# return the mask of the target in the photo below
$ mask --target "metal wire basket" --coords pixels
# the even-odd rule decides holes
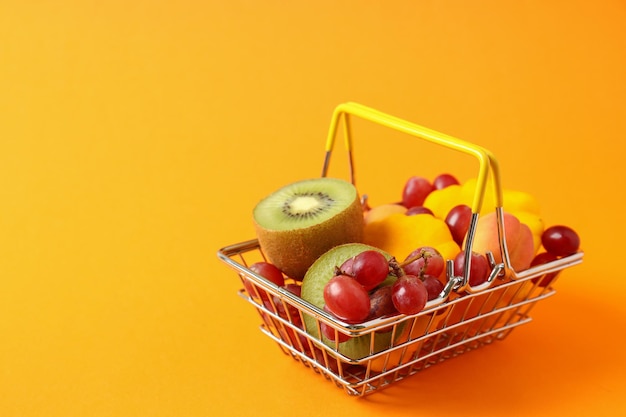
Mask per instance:
[[[256,309],[261,319],[261,331],[276,342],[283,352],[324,377],[353,396],[366,396],[438,363],[506,337],[513,329],[531,321],[530,312],[537,302],[555,294],[553,285],[561,270],[582,262],[583,253],[579,252],[559,259],[518,272],[511,267],[502,217],[502,195],[497,161],[490,152],[480,147],[380,112],[356,103],[343,103],[336,108],[330,126],[322,175],[326,177],[339,123],[343,117],[345,143],[350,156],[350,174],[354,183],[350,116],[356,116],[437,144],[475,156],[479,162],[479,173],[472,208],[472,215],[465,250],[470,251],[487,181],[487,176],[491,175],[496,201],[502,262],[496,264],[491,256],[492,271],[487,282],[477,287],[469,286],[469,267],[466,263],[464,276],[453,276],[452,261],[448,260],[447,284],[439,297],[428,302],[424,310],[417,314],[380,318],[358,324],[345,323],[286,289],[278,286],[249,269],[250,264],[266,259],[256,239],[224,247],[218,251],[218,257],[238,274],[243,285],[238,294]],[[345,356],[339,343],[320,339],[321,326],[329,326],[335,331],[357,338],[363,348],[360,357]],[[305,330],[304,322],[313,323],[317,330],[315,337]],[[299,284],[288,279],[288,283]]]

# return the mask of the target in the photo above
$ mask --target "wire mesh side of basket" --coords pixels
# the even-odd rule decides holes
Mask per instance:
[[[265,259],[256,239],[221,249],[218,254],[221,259],[236,270],[244,286],[238,293],[257,310],[262,322],[261,331],[275,341],[284,353],[320,374],[350,395],[361,396],[370,394],[438,363],[504,338],[515,328],[531,321],[530,312],[536,303],[554,294],[553,284],[560,270],[580,262],[582,254],[577,254],[526,271],[515,280],[500,279],[489,288],[477,293],[452,294],[444,303],[412,316],[401,315],[378,319],[357,325],[343,323],[284,288],[277,286],[249,270],[246,266]],[[328,326],[337,333],[343,333],[358,339],[359,349],[346,352],[342,344],[320,337],[322,326]]]

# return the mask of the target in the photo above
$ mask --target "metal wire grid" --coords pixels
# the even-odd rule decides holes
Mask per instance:
[[[530,312],[536,303],[554,294],[553,281],[547,286],[542,285],[543,277],[579,262],[582,254],[576,254],[553,263],[529,270],[517,280],[500,279],[489,288],[477,293],[452,294],[444,303],[413,316],[397,316],[375,320],[359,325],[345,325],[323,311],[249,270],[246,266],[265,259],[256,239],[221,249],[217,255],[237,272],[245,288],[238,291],[241,297],[254,306],[262,320],[261,331],[277,343],[283,352],[354,396],[364,396],[385,388],[433,365],[507,337],[514,328],[531,321]],[[313,317],[319,336],[322,323],[332,327],[335,331],[349,334],[354,337],[370,337],[370,351],[362,358],[353,358],[343,355],[337,343],[324,342],[304,329],[305,317]],[[376,349],[380,337],[389,342]]]

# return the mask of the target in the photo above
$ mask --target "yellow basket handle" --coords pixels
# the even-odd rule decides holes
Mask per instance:
[[[326,143],[324,163],[321,176],[326,176],[340,121],[343,117],[345,145],[349,155],[350,174],[352,183],[355,183],[350,116],[354,116],[410,135],[442,146],[474,156],[478,161],[479,165],[476,187],[471,208],[473,213],[466,246],[466,250],[471,251],[471,247],[476,221],[481,210],[488,178],[491,172],[498,220],[500,244],[505,268],[514,275],[516,274],[512,270],[504,236],[504,228],[502,212],[503,196],[498,162],[492,153],[482,147],[399,118],[354,102],[347,102],[337,106],[333,113]],[[469,268],[465,268],[467,272],[458,286],[460,290],[479,291],[490,285],[496,275],[501,274],[503,268],[498,269],[485,284],[474,289],[469,287]]]

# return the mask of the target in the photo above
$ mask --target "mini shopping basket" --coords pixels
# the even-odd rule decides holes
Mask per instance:
[[[428,302],[424,310],[414,315],[400,315],[372,320],[358,325],[345,323],[287,290],[276,285],[250,270],[248,265],[266,259],[256,239],[227,246],[218,251],[218,257],[236,272],[244,285],[238,294],[256,309],[261,319],[261,331],[277,343],[283,352],[354,396],[369,395],[435,364],[504,338],[515,328],[531,321],[530,311],[537,302],[554,295],[554,277],[547,286],[542,282],[545,278],[557,276],[561,270],[582,262],[583,252],[579,252],[523,271],[513,271],[506,245],[502,206],[503,201],[498,162],[490,152],[481,147],[423,127],[355,103],[345,103],[338,106],[333,113],[327,140],[322,176],[326,176],[339,124],[343,120],[345,144],[348,152],[351,178],[354,184],[350,117],[357,117],[433,143],[471,155],[478,159],[479,165],[476,190],[472,204],[472,217],[464,250],[470,251],[488,178],[491,177],[495,196],[502,261],[496,265],[491,255],[492,271],[487,282],[474,288],[469,285],[469,267],[463,276],[454,276],[451,259],[447,261],[447,283],[439,297]],[[363,340],[369,348],[364,356],[356,358],[345,356],[337,343],[327,343],[304,331],[305,317],[308,322],[314,321],[319,336],[322,323],[335,330]]]

